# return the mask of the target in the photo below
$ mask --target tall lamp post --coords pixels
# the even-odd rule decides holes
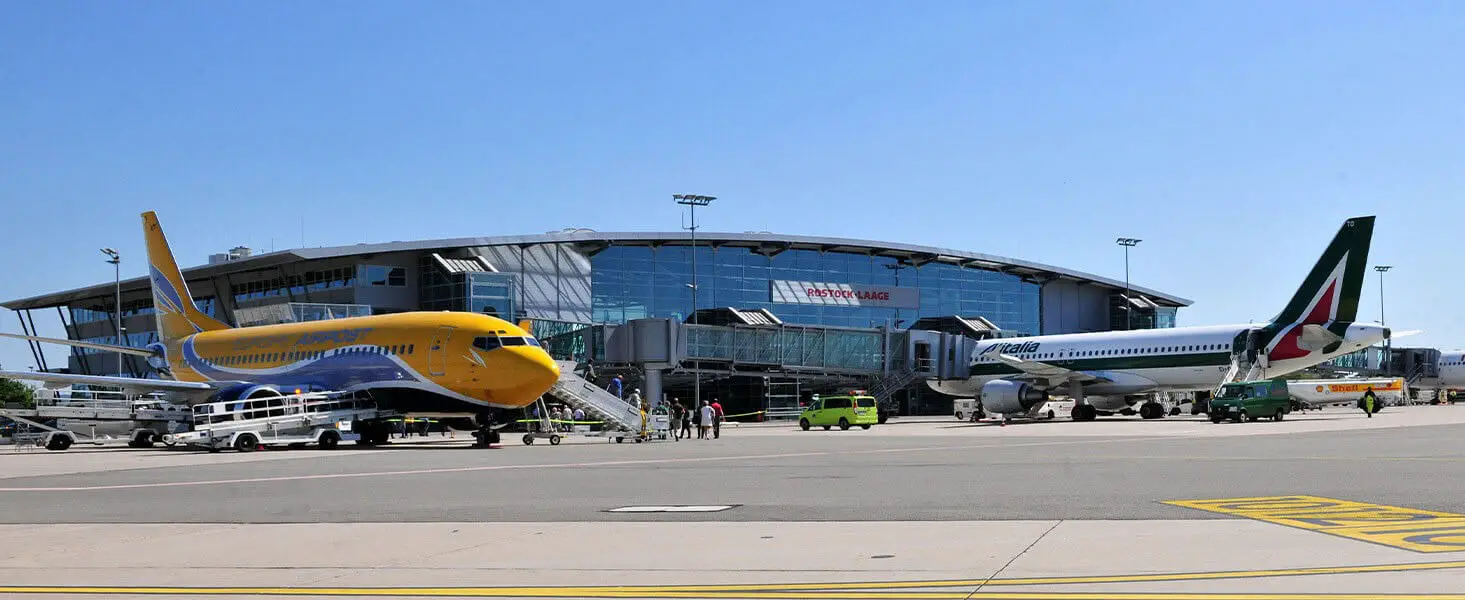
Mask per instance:
[[[899,277],[900,271],[907,267],[907,266],[897,262],[893,264],[883,264],[884,268],[892,271],[894,276],[894,284],[898,289],[900,285]],[[899,327],[901,321],[900,316],[901,316],[899,307],[897,305],[895,312],[894,322],[896,327]]]
[[[702,195],[674,194],[673,197],[676,204],[688,206],[690,213],[690,223],[682,227],[690,231],[691,254],[691,322],[694,326],[697,322],[697,295],[699,290],[697,281],[696,258],[696,237],[697,223],[695,217],[695,208],[699,206],[708,206],[716,197]],[[700,405],[700,381],[699,364],[695,359],[693,364],[694,374],[694,395],[693,410],[697,410]]]
[[[107,262],[114,266],[115,296],[114,317],[119,346],[123,346],[122,313],[120,295],[120,253],[113,248],[102,248],[101,252],[108,257]],[[120,376],[123,372],[123,354],[119,351],[117,355],[117,372]]]
[[[1129,250],[1143,240],[1135,238],[1117,238],[1116,243],[1124,247],[1125,265],[1125,281],[1124,304],[1125,330],[1131,329],[1132,325],[1132,306],[1130,302],[1129,269]]]
[[[1385,325],[1384,296],[1384,274],[1393,267],[1390,265],[1376,265],[1373,269],[1379,273],[1380,289],[1380,326]],[[1381,361],[1381,366],[1386,373],[1391,365],[1391,340],[1385,340],[1385,346],[1384,355]]]

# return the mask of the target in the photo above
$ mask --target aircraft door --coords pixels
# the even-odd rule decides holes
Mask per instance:
[[[441,376],[445,375],[447,360],[447,353],[446,346],[455,328],[451,326],[441,326],[434,335],[428,352],[428,366],[429,374],[433,376]]]

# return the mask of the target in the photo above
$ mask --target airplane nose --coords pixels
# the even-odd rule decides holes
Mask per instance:
[[[501,369],[488,385],[491,396],[496,403],[513,406],[527,406],[549,390],[558,380],[560,373],[559,368],[550,356],[541,348],[529,346],[503,348],[492,353],[501,356]]]

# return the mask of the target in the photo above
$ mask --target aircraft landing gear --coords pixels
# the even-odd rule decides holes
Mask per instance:
[[[1142,404],[1139,411],[1140,416],[1144,419],[1157,419],[1165,416],[1164,406],[1157,402],[1149,401]]]
[[[1086,401],[1084,391],[1081,383],[1072,381],[1069,385],[1070,389],[1070,397],[1075,402],[1070,414],[1073,421],[1092,421],[1096,420],[1098,413],[1097,409]]]
[[[498,444],[501,440],[499,432],[493,428],[494,422],[494,414],[489,412],[481,412],[475,418],[475,422],[478,426],[478,429],[474,431],[473,435],[475,439],[474,447],[479,448],[491,448],[494,444]]]

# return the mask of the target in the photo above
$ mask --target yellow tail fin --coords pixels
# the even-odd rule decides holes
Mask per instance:
[[[155,213],[149,210],[142,215],[149,266],[149,273],[159,336],[165,341],[180,339],[202,331],[228,329],[228,325],[209,316],[199,309],[193,301],[162,230]]]

